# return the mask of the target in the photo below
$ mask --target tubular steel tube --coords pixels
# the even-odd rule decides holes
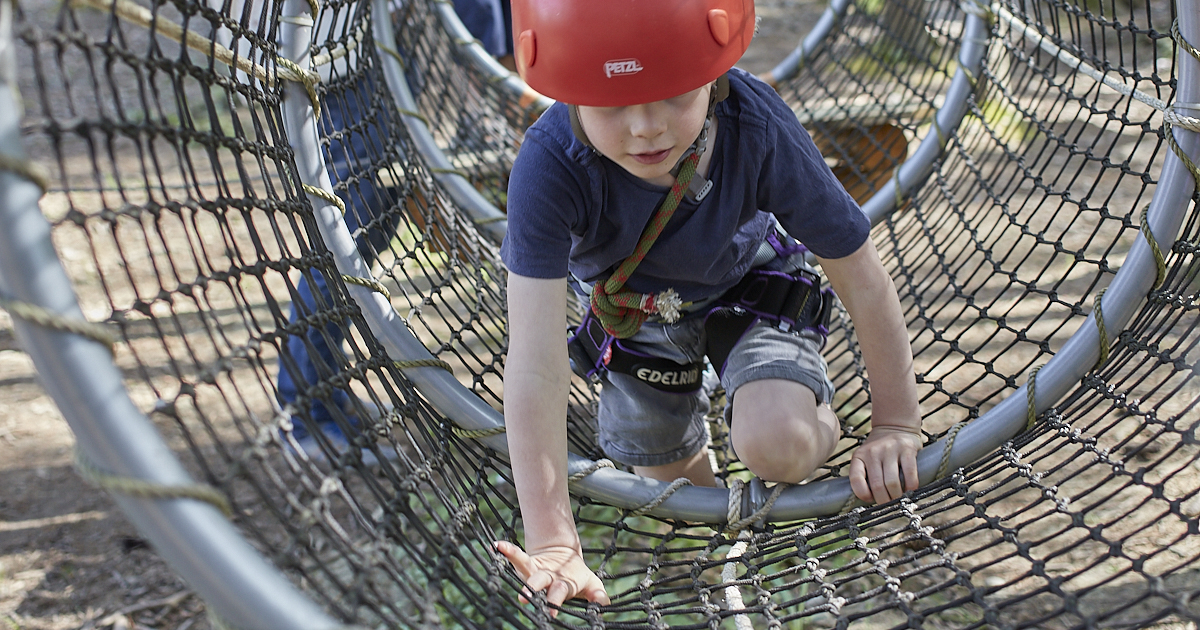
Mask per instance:
[[[113,497],[123,513],[152,544],[154,548],[223,621],[247,629],[299,628],[317,630],[339,625],[305,597],[278,570],[266,562],[214,506],[191,499],[139,499],[114,493]],[[32,359],[47,391],[53,398],[75,434],[79,451],[92,465],[107,473],[161,485],[195,485],[150,421],[134,406],[106,346],[83,337],[28,323],[14,315],[15,334]],[[38,207],[40,192],[36,185],[11,172],[0,169],[0,267],[0,289],[11,299],[38,305],[70,319],[84,319],[73,290],[51,241],[51,229]],[[11,85],[0,82],[0,149],[8,158],[25,159],[19,143],[18,110]]]
[[[966,17],[962,45],[959,56],[959,67],[947,90],[945,101],[936,114],[930,132],[910,157],[898,167],[895,176],[880,188],[861,208],[874,225],[897,208],[898,202],[920,187],[933,171],[935,163],[943,157],[947,148],[942,135],[948,134],[960,126],[967,113],[971,96],[975,90],[975,77],[981,76],[982,62],[987,49],[990,32],[990,26],[986,18],[969,12]]]
[[[444,2],[435,2],[434,7],[445,29],[462,54],[475,68],[480,73],[493,82],[498,84],[516,101],[522,105],[529,105],[539,112],[543,111],[553,104],[553,100],[538,93],[528,86],[520,77],[503,66],[485,50],[482,45],[463,24],[452,4]]]
[[[803,39],[797,47],[786,58],[767,73],[761,76],[763,80],[774,86],[797,75],[803,66],[805,60],[811,57],[813,53],[829,36],[835,27],[844,17],[853,0],[832,0],[810,32]]]
[[[1075,387],[1086,373],[1090,371],[1100,356],[1099,334],[1093,313],[1037,375],[1036,410],[1039,414],[1048,409]],[[948,461],[951,469],[971,463],[1021,432],[1025,427],[1027,411],[1027,384],[1023,386],[987,413],[970,423],[959,432]],[[1110,339],[1126,326],[1150,291],[1157,275],[1156,263],[1151,249],[1144,238],[1139,238],[1132,247],[1125,261],[1104,294],[1104,320]],[[1149,227],[1164,252],[1170,252],[1169,244],[1177,237],[1195,186],[1200,185],[1173,151],[1168,150],[1148,214]],[[1178,88],[1175,97],[1178,102],[1200,102],[1200,61],[1180,50]],[[1180,32],[1190,42],[1200,42],[1200,0],[1181,0],[1178,13]],[[929,481],[936,470],[945,439],[922,451],[920,462],[922,482]],[[1177,127],[1173,132],[1178,145],[1195,163],[1200,157],[1200,135]]]
[[[496,243],[501,243],[507,226],[506,215],[492,204],[462,175],[456,172],[454,166],[437,144],[426,123],[416,112],[417,105],[408,85],[399,59],[391,54],[383,54],[379,56],[383,68],[387,86],[401,111],[401,117],[417,150],[424,158],[433,171],[433,177],[457,207],[466,214],[483,234]],[[386,41],[388,47],[395,45],[396,39],[389,17],[387,4],[372,0],[373,33],[377,46]],[[392,50],[385,49],[385,53],[399,53]]]

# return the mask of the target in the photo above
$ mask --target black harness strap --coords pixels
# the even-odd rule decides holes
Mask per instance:
[[[702,361],[684,364],[663,358],[650,356],[624,346],[621,340],[607,334],[600,323],[589,310],[581,324],[573,329],[568,340],[568,352],[573,372],[585,378],[593,378],[604,370],[627,374],[654,388],[671,393],[692,393],[701,388],[704,365]]]
[[[720,377],[723,373],[729,354],[749,329],[759,320],[774,321],[780,329],[786,331],[814,329],[824,338],[828,333],[834,295],[830,289],[820,289],[820,278],[804,268],[791,273],[752,269],[740,282],[725,293],[716,302],[717,306],[706,315],[705,326],[707,341],[706,354]]]

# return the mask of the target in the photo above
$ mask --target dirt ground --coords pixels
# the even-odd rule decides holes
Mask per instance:
[[[44,392],[30,358],[19,347],[8,315],[0,310],[0,627],[6,630],[127,629],[209,629],[203,603],[147,545],[106,494],[86,485],[72,468],[74,436],[50,397]],[[741,65],[754,73],[766,72],[794,46],[807,25],[819,15],[822,2],[775,1],[758,2],[759,15],[763,18],[757,40]]]

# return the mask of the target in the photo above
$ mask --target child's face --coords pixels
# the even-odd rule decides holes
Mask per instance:
[[[645,104],[617,107],[578,106],[579,119],[589,140],[599,152],[637,177],[656,184],[670,185],[675,181],[669,172],[699,135],[706,117],[711,85],[706,85],[687,93],[664,100]]]

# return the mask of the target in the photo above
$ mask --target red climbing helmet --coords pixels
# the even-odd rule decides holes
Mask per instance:
[[[683,94],[714,80],[730,69],[746,50],[754,34],[755,18],[753,0],[512,0],[515,56],[520,75],[533,89],[556,100],[575,105],[596,106],[623,106],[657,101]]]

